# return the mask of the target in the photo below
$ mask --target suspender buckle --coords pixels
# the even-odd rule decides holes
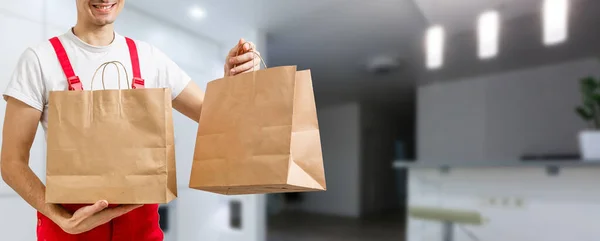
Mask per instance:
[[[81,82],[78,76],[73,76],[68,78],[69,88],[70,91],[77,90],[83,90],[83,87]]]
[[[60,64],[67,79],[68,83],[68,88],[70,91],[77,90],[83,90],[83,86],[78,76],[75,75],[67,54],[63,46],[58,37],[52,37],[50,41],[54,49]],[[140,64],[136,45],[134,40],[126,37],[126,41],[130,52],[130,56],[132,64],[133,76],[134,76],[132,86],[133,89],[137,89],[144,88],[145,82],[141,77]]]
[[[145,83],[144,79],[136,77],[133,77],[132,89],[139,89],[144,88],[145,84]]]

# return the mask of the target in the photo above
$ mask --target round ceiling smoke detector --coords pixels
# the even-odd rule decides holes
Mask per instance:
[[[393,57],[386,55],[379,55],[369,59],[367,63],[367,68],[368,72],[376,74],[384,74],[389,73],[400,68],[401,66],[400,62],[397,57]]]

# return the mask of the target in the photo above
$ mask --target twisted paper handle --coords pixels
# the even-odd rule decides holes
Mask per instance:
[[[104,78],[105,78],[105,73],[106,67],[110,64],[114,65],[116,68],[118,73],[117,78],[118,76],[118,85],[120,90],[121,88],[121,78],[120,74],[119,65],[122,67],[125,73],[126,77],[127,84],[127,88],[130,89],[128,72],[124,65],[121,62],[117,61],[110,61],[102,64],[97,68],[92,78],[91,83],[91,88],[93,91],[93,86],[94,80],[101,67],[102,69],[102,86],[104,90],[106,90]]]

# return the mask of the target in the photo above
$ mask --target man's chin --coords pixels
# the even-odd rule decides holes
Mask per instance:
[[[112,24],[115,22],[115,19],[95,19],[94,23],[96,24],[94,25],[102,26]]]

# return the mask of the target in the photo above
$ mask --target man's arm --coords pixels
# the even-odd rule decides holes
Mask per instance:
[[[3,139],[0,166],[1,174],[4,181],[10,186],[26,201],[32,206],[46,216],[50,218],[55,222],[62,218],[68,218],[69,214],[63,209],[55,205],[49,205],[44,202],[45,187],[41,181],[29,167],[29,159],[30,149],[33,142],[41,115],[40,111],[29,106],[13,98],[9,98],[7,102],[3,132]]]
[[[245,41],[244,39],[240,39],[237,45],[232,48],[226,57],[224,68],[224,76],[234,76],[240,74],[249,72],[260,69],[259,57],[260,53],[257,51],[254,43]],[[174,109],[178,111],[194,121],[198,122],[201,114],[203,101],[204,101],[204,92],[192,81],[190,81],[180,94],[174,99],[172,104]]]
[[[28,203],[37,210],[50,219],[68,233],[75,234],[85,232],[90,230],[140,206],[138,205],[123,205],[113,209],[107,209],[108,203],[105,201],[98,201],[96,204],[79,209],[73,215],[58,205],[50,204],[45,203],[45,187],[41,181],[29,167],[29,155],[31,146],[34,140],[38,125],[41,115],[40,111],[16,99],[8,97],[3,130],[3,137],[0,165],[1,174],[4,181],[12,188]]]
[[[202,106],[204,99],[204,93],[199,87],[199,86],[192,81],[190,81],[180,94],[172,101],[173,108],[194,121],[199,122]]]

